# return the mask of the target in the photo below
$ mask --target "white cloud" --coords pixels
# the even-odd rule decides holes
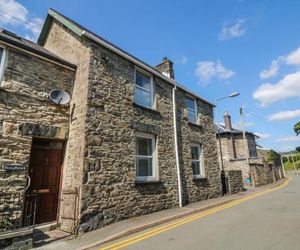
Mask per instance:
[[[180,64],[186,64],[188,60],[186,56],[183,56],[179,59],[175,60],[175,63]]]
[[[292,65],[296,65],[300,64],[300,46],[299,48],[287,55],[286,60],[286,64]]]
[[[298,110],[292,110],[284,111],[276,113],[269,115],[268,119],[271,121],[281,121],[293,119],[299,117],[300,117],[300,109],[296,109]]]
[[[278,57],[277,59],[272,61],[270,66],[269,69],[265,70],[263,70],[260,74],[260,78],[262,79],[266,79],[277,75],[280,67],[281,62],[282,64],[283,58],[284,57]]]
[[[199,83],[204,85],[210,80],[214,78],[221,79],[219,80],[224,80],[233,77],[236,73],[233,71],[225,68],[222,63],[221,61],[217,60],[216,62],[210,61],[202,61],[197,63],[197,67],[195,70],[195,76],[199,79]]]
[[[258,139],[267,139],[271,137],[271,135],[267,133],[260,133],[256,132],[255,135],[256,135],[260,138]]]
[[[296,142],[300,141],[300,137],[298,136],[288,136],[284,137],[281,137],[277,139],[277,142]]]
[[[297,72],[286,75],[283,79],[274,84],[266,83],[262,84],[259,88],[257,88],[253,94],[253,98],[257,100],[261,103],[261,106],[266,106],[272,103],[284,100],[288,98],[295,97],[300,97],[300,71],[297,71]]]
[[[26,8],[25,6],[15,0],[0,0],[0,25],[6,27],[20,27],[24,29],[26,33],[26,37],[31,39],[32,40],[36,40],[40,32],[43,22],[42,18],[32,16]]]
[[[223,22],[222,28],[219,34],[219,40],[229,40],[237,37],[241,37],[245,32],[246,30],[245,25],[246,19],[239,19],[237,20],[224,23]]]
[[[299,65],[300,63],[300,47],[293,51],[288,54],[289,55],[280,56],[276,59],[272,61],[270,66],[269,69],[261,71],[260,76],[260,78],[265,79],[276,76],[278,73],[279,69],[282,64],[293,65]]]

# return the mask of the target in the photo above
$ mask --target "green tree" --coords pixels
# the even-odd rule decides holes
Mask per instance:
[[[276,152],[273,150],[269,150],[267,156],[267,162],[270,163],[274,163],[274,161],[276,157]]]
[[[298,122],[294,125],[294,130],[297,136],[300,134],[300,121]]]
[[[296,151],[299,152],[300,152],[300,146],[298,146],[297,148],[296,146]]]

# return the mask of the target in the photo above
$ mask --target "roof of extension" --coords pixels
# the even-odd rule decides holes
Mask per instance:
[[[8,45],[12,45],[17,47],[28,51],[46,58],[74,69],[76,69],[76,66],[66,61],[47,50],[43,47],[31,41],[21,37],[7,30],[3,29],[0,28],[0,41]]]
[[[118,54],[142,68],[160,78],[177,87],[182,90],[199,99],[213,106],[216,106],[212,102],[208,101],[191,91],[181,84],[172,79],[165,76],[158,70],[155,67],[151,66],[139,59],[113,44],[102,37],[98,35],[69,18],[58,12],[52,9],[49,9],[47,17],[38,40],[38,43],[43,46],[47,38],[48,33],[50,29],[53,19],[55,19],[66,27],[71,30],[80,37],[84,36],[100,44],[110,50]]]
[[[220,124],[219,123],[219,132],[221,135],[224,134],[242,134],[243,132],[243,131],[238,129],[232,128],[232,130],[226,129],[224,125]],[[247,134],[251,134],[255,136],[254,137],[258,138],[260,137],[255,134],[251,132],[247,131],[244,132]],[[216,123],[215,125],[215,130],[217,134],[218,132],[218,126]]]

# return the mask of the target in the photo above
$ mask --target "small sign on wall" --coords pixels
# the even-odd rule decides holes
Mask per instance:
[[[4,166],[4,171],[7,172],[15,172],[22,171],[26,170],[26,166],[21,164],[11,164],[5,163]]]

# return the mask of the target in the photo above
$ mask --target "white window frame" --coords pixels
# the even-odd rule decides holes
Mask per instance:
[[[1,84],[3,79],[5,67],[6,57],[6,52],[7,54],[6,48],[2,45],[0,45],[0,48],[4,49],[3,50],[2,59],[1,57],[0,64],[0,84]]]
[[[196,179],[205,178],[204,164],[203,147],[201,144],[193,143],[192,142],[190,146],[191,148],[193,147],[197,147],[199,151],[199,158],[198,160],[192,159],[191,158],[191,162],[199,162],[200,173],[202,174],[198,175],[194,175],[193,173],[193,178]]]
[[[136,181],[141,182],[154,181],[158,181],[158,173],[157,154],[157,143],[156,136],[152,134],[144,133],[140,132],[136,132],[135,137],[135,139],[140,138],[152,139],[152,156],[148,156],[140,155],[135,154],[135,164],[136,178],[135,176]],[[138,157],[139,159],[152,158],[152,176],[137,176],[137,162]],[[137,143],[136,146],[137,148]]]
[[[189,122],[193,123],[198,124],[198,113],[197,106],[197,102],[196,98],[189,96],[185,96],[185,98],[192,100],[193,100],[194,104],[194,110],[188,107],[187,108],[188,112],[189,110],[194,111],[195,111],[195,121],[197,122],[190,121],[189,119],[189,115],[188,113],[188,118]]]
[[[154,84],[153,75],[146,71],[142,69],[135,66],[134,71],[134,81],[135,85],[134,98],[134,102],[138,105],[148,108],[153,109],[155,109],[155,101]],[[150,93],[151,102],[151,106],[150,107],[136,102],[136,88],[138,88],[144,91],[146,91]],[[136,73],[137,71],[149,77],[150,77],[150,92],[149,90],[142,87],[136,84]]]

